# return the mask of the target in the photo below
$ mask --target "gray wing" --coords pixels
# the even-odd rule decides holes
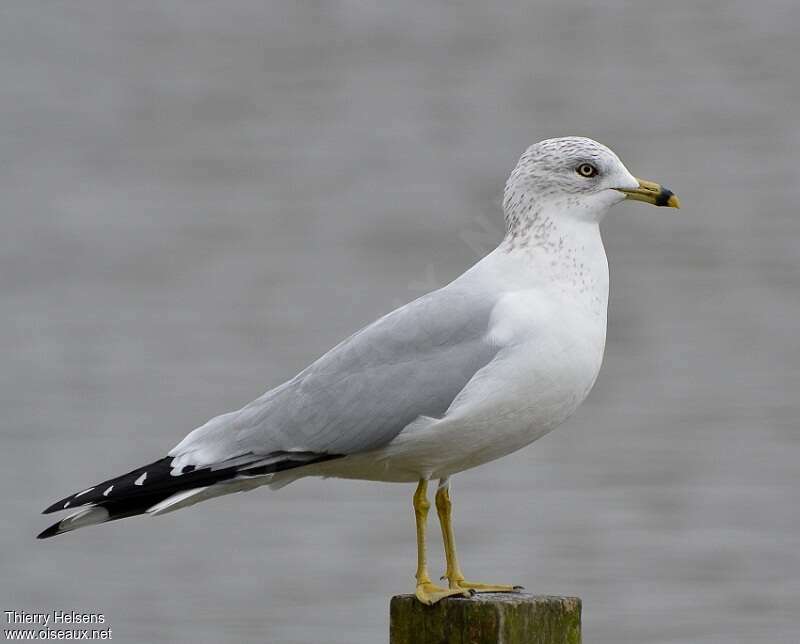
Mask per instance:
[[[364,328],[332,349],[291,380],[266,393],[240,410],[213,419],[187,436],[169,455],[176,457],[176,467],[213,465],[248,455],[264,456],[289,452],[309,452],[317,454],[350,454],[379,447],[389,442],[409,423],[419,416],[441,416],[472,376],[492,359],[498,350],[485,340],[494,301],[479,289],[465,289],[457,281],[390,313]]]

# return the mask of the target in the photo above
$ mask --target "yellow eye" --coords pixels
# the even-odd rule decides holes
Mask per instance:
[[[589,178],[596,176],[598,172],[597,168],[593,165],[588,163],[582,163],[576,168],[576,172],[580,175],[584,177]]]

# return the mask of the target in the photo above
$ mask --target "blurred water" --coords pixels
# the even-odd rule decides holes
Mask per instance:
[[[555,135],[586,134],[613,146],[633,172],[674,187],[685,207],[678,212],[624,204],[604,224],[613,282],[606,364],[591,398],[567,425],[527,450],[458,477],[455,488],[458,535],[469,576],[583,597],[586,642],[794,642],[800,640],[800,514],[797,510],[800,369],[798,274],[798,8],[796,2],[632,2],[486,3],[233,2],[37,3],[14,0],[0,8],[0,171],[1,405],[3,430],[0,609],[103,611],[119,642],[261,642],[374,644],[387,641],[388,596],[412,589],[414,546],[409,486],[306,480],[275,494],[260,490],[157,519],[125,521],[40,543],[32,538],[47,522],[36,513],[56,497],[159,456],[193,427],[281,382],[361,324],[462,272],[501,237],[498,199],[507,174],[528,142]]]

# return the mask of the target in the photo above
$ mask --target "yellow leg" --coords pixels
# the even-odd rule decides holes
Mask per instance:
[[[444,577],[448,579],[450,589],[471,590],[477,592],[513,592],[522,590],[522,586],[517,586],[497,584],[488,584],[465,581],[458,560],[452,523],[452,503],[449,491],[449,479],[441,479],[435,498],[437,510],[442,532],[447,565]]]
[[[446,597],[456,595],[469,596],[470,592],[462,588],[454,588],[446,589],[432,583],[428,573],[426,557],[426,531],[427,517],[430,506],[427,496],[427,487],[428,481],[423,479],[419,481],[413,500],[416,523],[418,561],[416,576],[417,581],[415,595],[424,604],[431,605]]]

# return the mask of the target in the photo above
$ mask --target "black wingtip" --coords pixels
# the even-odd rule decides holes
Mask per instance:
[[[54,503],[41,512],[44,514],[48,514],[69,509],[77,508],[87,504],[66,505],[72,498],[73,500],[74,495],[72,495]]]
[[[61,533],[60,527],[60,522],[57,522],[46,529],[37,535],[37,539],[46,539],[57,535]]]
[[[276,452],[277,461],[262,465],[256,465],[264,458],[253,455],[254,466],[248,467],[246,462],[214,469],[210,466],[197,469],[191,465],[184,467],[178,475],[173,474],[173,457],[165,457],[147,465],[62,499],[43,510],[43,514],[92,507],[102,508],[107,514],[103,517],[86,510],[78,512],[51,526],[38,535],[38,539],[44,539],[85,526],[143,514],[151,507],[178,492],[211,485],[232,479],[239,475],[253,477],[279,472],[313,463],[342,457],[342,455],[308,453],[304,452]]]

